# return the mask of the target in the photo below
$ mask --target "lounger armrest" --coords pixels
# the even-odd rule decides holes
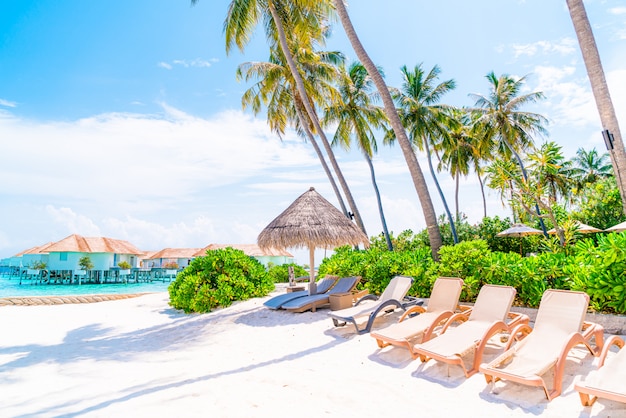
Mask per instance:
[[[356,302],[354,306],[360,305],[359,304],[363,301],[367,300],[371,300],[375,301],[378,300],[378,296],[372,294],[368,294],[364,296],[357,301]]]
[[[412,306],[405,311],[400,318],[398,322],[402,322],[405,319],[410,316],[415,316],[416,314],[420,314],[426,312],[426,310],[423,306],[415,305],[417,306]]]
[[[613,344],[619,348],[619,349],[623,349],[625,343],[623,339],[615,335],[613,335],[606,340],[603,348],[599,358],[598,368],[602,367],[610,350]]]
[[[604,328],[602,325],[592,322],[585,321],[583,324],[581,333],[585,341],[589,345],[592,338],[595,337],[596,350],[594,351],[594,355],[597,356],[603,351],[604,341]]]
[[[405,296],[400,303],[401,303],[401,307],[406,310],[408,307],[413,306],[419,306],[423,305],[424,301],[424,299],[418,298],[411,296]]]
[[[507,325],[511,328],[521,324],[528,324],[530,319],[528,315],[521,313],[514,312],[510,312],[506,315],[508,320]]]
[[[468,319],[470,317],[463,312],[461,313],[456,313],[452,315],[444,325],[441,331],[441,333],[445,333],[447,329],[448,329],[450,325],[456,322],[466,322]]]
[[[514,342],[519,341],[527,337],[534,329],[527,323],[519,323],[515,326],[513,328],[510,332],[510,337],[505,347],[505,351],[509,350]]]

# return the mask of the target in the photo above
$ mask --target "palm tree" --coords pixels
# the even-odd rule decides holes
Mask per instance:
[[[288,122],[294,125],[299,134],[306,137],[312,145],[328,178],[343,213],[348,217],[348,212],[333,176],[321,150],[311,131],[310,121],[307,121],[300,97],[295,89],[292,77],[288,69],[278,61],[280,54],[271,54],[269,62],[250,62],[241,64],[237,70],[237,78],[247,81],[253,78],[261,79],[247,90],[242,97],[242,107],[251,107],[255,115],[260,112],[262,103],[267,106],[267,118],[270,129],[282,138]],[[310,85],[308,90],[318,94],[332,88],[327,84],[334,74],[334,63],[344,58],[335,53],[320,53],[321,60],[307,67],[310,72],[315,72],[317,77],[309,77],[308,81],[317,83],[314,87]]]
[[[348,149],[354,137],[368,164],[376,197],[384,235],[389,251],[393,251],[393,247],[386,223],[379,191],[376,181],[374,169],[371,159],[378,146],[372,128],[382,128],[386,120],[385,114],[381,108],[373,105],[372,101],[376,98],[372,94],[372,82],[363,64],[356,62],[351,64],[348,70],[342,65],[338,84],[339,96],[326,107],[323,122],[326,125],[337,123],[333,144],[339,144]]]
[[[607,143],[610,153],[611,160],[622,200],[623,209],[626,214],[626,153],[622,139],[621,133],[602,66],[598,50],[589,20],[582,0],[566,0],[581,50],[604,131],[608,130],[607,134],[612,135],[612,145]]]
[[[478,142],[472,135],[472,127],[471,112],[464,109],[448,108],[445,126],[447,134],[442,137],[442,141],[440,145],[442,154],[439,168],[445,167],[455,179],[455,216],[458,221],[459,217],[459,186],[461,174],[467,178],[471,164],[478,174],[480,171],[480,162],[481,158],[478,147]],[[486,207],[483,190],[483,197],[484,209],[486,212]],[[479,173],[478,175],[481,185],[482,191],[482,181]]]
[[[485,169],[486,175],[487,186],[498,191],[500,195],[503,206],[505,205],[507,201],[510,203],[514,223],[520,218],[517,214],[515,205],[513,201],[513,197],[516,185],[521,177],[521,171],[519,165],[509,159],[496,159]]]
[[[572,175],[579,185],[579,187],[583,187],[584,185],[596,182],[598,179],[612,176],[612,165],[606,161],[610,158],[607,153],[600,155],[594,147],[589,152],[582,148],[579,148],[576,153],[576,156],[571,159],[572,168],[571,169]]]
[[[446,211],[455,243],[459,242],[452,216],[434,170],[432,160],[432,151],[437,149],[439,140],[447,134],[445,126],[446,115],[444,106],[437,104],[444,94],[455,88],[455,80],[449,80],[436,84],[437,79],[441,71],[438,66],[434,66],[427,75],[419,64],[411,71],[405,65],[401,68],[403,83],[401,89],[392,89],[392,96],[398,105],[400,118],[414,146],[426,152],[430,171]]]
[[[490,92],[488,96],[476,94],[470,94],[475,100],[475,111],[482,114],[478,121],[486,130],[487,135],[491,136],[497,145],[498,154],[505,158],[509,158],[512,154],[519,164],[523,177],[526,181],[528,176],[521,158],[519,154],[533,147],[533,134],[547,134],[544,125],[548,123],[546,118],[539,114],[521,111],[521,107],[527,104],[534,103],[545,97],[541,92],[536,92],[520,95],[526,77],[516,79],[506,74],[498,77],[491,71],[486,77],[490,84]],[[534,205],[545,236],[548,237],[538,205]]]
[[[330,4],[324,1],[309,0],[231,0],[224,24],[227,54],[236,45],[242,52],[250,40],[258,23],[263,20],[267,38],[270,42],[270,48],[278,47],[283,55],[294,80],[297,92],[302,98],[301,102],[313,127],[315,132],[320,138],[359,228],[366,233],[361,217],[351,192],[337,162],[328,140],[320,125],[319,120],[312,101],[308,97],[302,75],[294,59],[292,49],[295,50],[298,42],[308,35],[309,39],[305,41],[307,46],[316,42],[323,44],[327,31],[327,27],[324,18],[331,13]],[[200,0],[191,0],[193,5]],[[291,36],[288,40],[287,33]]]
[[[532,170],[537,182],[547,187],[548,200],[553,206],[557,201],[558,196],[564,197],[566,203],[570,199],[572,180],[569,161],[566,161],[561,151],[562,148],[554,142],[545,142],[539,149],[528,154],[528,158],[530,162],[529,167]]]
[[[360,62],[365,66],[377,89],[383,102],[385,111],[402,151],[408,167],[423,210],[433,258],[438,261],[438,252],[443,243],[441,233],[438,226],[436,213],[432,202],[424,176],[409,139],[405,131],[394,104],[390,93],[378,69],[365,50],[359,39],[348,14],[343,0],[332,0],[343,27]]]

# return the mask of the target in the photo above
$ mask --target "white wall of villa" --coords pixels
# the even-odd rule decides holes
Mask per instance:
[[[48,270],[80,270],[79,260],[83,257],[88,255],[93,265],[93,270],[98,270],[103,271],[117,267],[120,262],[125,261],[129,263],[133,267],[137,267],[137,256],[125,254],[101,253],[67,252],[53,252],[49,253]]]
[[[28,268],[28,267],[32,268],[36,263],[44,263],[48,266],[45,268],[49,268],[49,254],[40,253],[42,254],[23,254],[21,263],[23,267]]]

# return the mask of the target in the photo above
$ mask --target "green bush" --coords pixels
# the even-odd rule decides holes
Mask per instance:
[[[626,314],[626,233],[617,234],[611,234],[597,236],[598,243],[597,248],[591,239],[576,242],[576,254],[573,262],[566,265],[564,269],[571,279],[571,289],[585,291],[590,295],[590,306],[597,311],[605,311]]]
[[[308,276],[309,274],[302,266],[292,263],[289,264],[277,265],[270,266],[268,270],[268,274],[274,283],[281,283],[288,282],[289,278],[288,270],[290,266],[294,268],[294,277]]]
[[[232,301],[245,300],[254,297],[261,297],[266,295],[274,289],[274,283],[262,264],[255,259],[246,255],[240,250],[227,248],[216,250],[209,250],[204,257],[195,258],[187,268],[177,275],[177,279],[169,285],[170,305],[177,309],[183,309],[186,313],[193,312],[208,312],[217,307],[225,307],[231,305]]]

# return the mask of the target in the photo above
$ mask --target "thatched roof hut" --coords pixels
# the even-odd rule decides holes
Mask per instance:
[[[299,197],[284,211],[271,222],[260,234],[257,239],[258,244],[262,249],[269,248],[285,249],[289,247],[298,248],[309,247],[310,259],[310,271],[311,283],[314,287],[314,248],[331,248],[342,245],[369,245],[369,238],[349,219],[311,187],[310,189]]]

